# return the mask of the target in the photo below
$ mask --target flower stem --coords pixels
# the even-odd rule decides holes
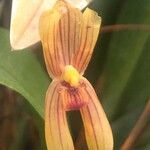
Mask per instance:
[[[135,126],[132,130],[127,138],[123,144],[121,148],[121,150],[129,150],[133,149],[134,145],[135,147],[136,142],[139,138],[144,132],[150,122],[150,99],[147,103],[147,105],[146,105],[144,110],[139,119],[135,125]]]
[[[115,24],[113,25],[107,25],[102,27],[101,29],[101,33],[116,32],[116,31],[129,30],[150,30],[150,25],[148,24]]]

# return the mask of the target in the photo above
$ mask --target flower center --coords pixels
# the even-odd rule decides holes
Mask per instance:
[[[71,85],[69,86],[76,87],[79,85],[80,78],[80,75],[78,71],[72,66],[70,65],[66,65],[68,66],[65,66],[64,72],[62,74],[62,80],[63,80],[68,83]]]

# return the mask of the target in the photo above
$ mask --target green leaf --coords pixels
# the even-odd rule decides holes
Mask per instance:
[[[115,143],[115,149],[120,149],[121,145],[122,145],[129,135],[131,131],[132,131],[136,124],[139,119],[139,117],[143,112],[147,104],[148,103],[143,103],[132,110],[124,112],[124,113],[120,118],[116,118],[118,119],[112,123],[112,127],[114,135]],[[137,150],[146,148],[149,144],[150,134],[150,129],[148,125],[147,124],[147,129],[146,127],[138,138],[137,142],[135,144],[135,149],[137,149]]]
[[[49,84],[50,84],[50,78],[48,78],[47,74],[44,68],[39,62],[36,56],[28,49],[21,51],[11,51],[11,48],[9,42],[9,35],[8,31],[5,30],[0,28],[0,36],[1,34],[0,43],[0,83],[11,88],[21,94],[26,100],[25,104],[26,108],[26,110],[31,112],[34,118],[39,131],[40,138],[39,149],[47,149],[45,148],[44,127],[43,117],[44,115],[44,101],[45,94]]]
[[[146,84],[150,82],[150,78],[148,78],[150,70],[150,61],[147,60],[150,58],[150,53],[144,49],[146,44],[149,43],[149,37],[150,33],[148,31],[140,30],[126,30],[122,31],[113,33],[109,46],[107,57],[107,60],[104,73],[104,85],[102,91],[102,97],[104,106],[107,111],[109,116],[113,119],[117,118],[117,116],[121,115],[120,111],[124,110],[125,107],[128,102],[133,102],[133,100],[138,101],[143,100],[147,100],[150,92],[150,86]],[[137,23],[146,24],[150,23],[150,19],[148,14],[150,13],[150,9],[149,8],[150,4],[150,0],[134,0],[132,1],[128,0],[124,5],[121,12],[119,17],[117,23]],[[137,76],[137,70],[142,67],[142,71],[138,71],[138,78],[134,78]],[[140,97],[136,97],[135,93],[139,93]],[[130,87],[131,81],[134,87]],[[131,93],[134,93],[134,95],[131,99]],[[142,80],[142,84],[137,81]],[[133,107],[137,103],[133,103]],[[137,89],[137,86],[141,88]],[[141,58],[146,58],[144,60]],[[123,101],[123,97],[125,98]]]
[[[149,30],[126,30],[122,31],[108,33],[102,33],[99,38],[91,61],[87,71],[86,75],[90,80],[96,88],[98,94],[106,112],[109,119],[112,123],[115,145],[115,149],[120,149],[121,145],[127,137],[130,132],[138,119],[139,115],[142,111],[141,107],[144,108],[146,102],[150,97],[150,44],[150,34]],[[96,2],[95,6],[99,12],[102,16],[103,20],[102,25],[112,24],[150,24],[150,20],[149,16],[150,12],[150,0],[128,0],[123,2],[115,0],[105,0],[107,1]],[[149,143],[147,139],[150,137],[149,133],[146,138],[140,139],[139,143],[136,148],[142,147],[146,149],[146,144],[144,143]]]
[[[44,100],[45,94],[49,84],[50,84],[50,80],[48,77],[46,72],[39,62],[35,55],[28,49],[21,51],[11,51],[11,48],[9,42],[9,35],[8,31],[1,29],[0,30],[0,36],[1,34],[0,43],[0,83],[9,87],[13,89],[25,97],[28,101],[39,114],[42,118],[43,117],[44,111]]]
[[[128,112],[124,112],[124,113],[120,118],[116,118],[118,119],[112,123],[112,127],[114,135],[115,143],[115,149],[119,149],[126,139],[131,131],[135,125],[138,119],[138,118],[142,112],[144,108],[144,106],[141,106],[133,110]]]
[[[105,69],[105,65],[107,58],[107,54],[108,50],[109,42],[111,38],[112,33],[101,33],[101,30],[99,36],[99,37],[94,50],[93,56],[88,67],[86,71],[86,76],[95,87],[95,85],[101,73],[102,74],[103,72],[104,67]],[[101,28],[106,25],[113,24],[115,24],[121,9],[124,3],[124,1],[116,0],[108,0],[102,1],[98,0],[94,0],[89,7],[96,11],[102,18],[102,23]]]

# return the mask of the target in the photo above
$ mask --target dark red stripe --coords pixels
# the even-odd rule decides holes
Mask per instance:
[[[89,56],[91,52],[92,47],[94,39],[93,37],[91,43],[91,44],[88,52],[80,68],[81,68],[82,71],[86,64],[87,66],[88,64],[88,62],[87,61],[89,57],[92,57],[90,56]],[[93,36],[93,32],[91,30],[92,34],[91,32],[92,35],[90,36]],[[85,67],[84,71],[86,69]],[[94,29],[93,28],[93,30],[94,30]]]
[[[66,64],[65,55],[63,47],[62,36],[61,22],[61,21],[60,19],[59,26],[59,30],[58,30],[60,38],[60,44],[62,53],[61,57],[62,56],[64,63],[65,64]]]
[[[63,146],[62,138],[60,124],[61,126],[60,121],[60,117],[59,119],[60,115],[61,111],[60,113],[61,108],[60,105],[61,104],[60,99],[60,94],[58,94],[58,98],[56,106],[57,106],[57,116],[58,128],[59,132],[58,130],[59,134],[60,142],[62,149],[63,150],[64,149]]]
[[[79,50],[77,53],[77,57],[79,57],[77,66],[79,69],[79,72],[81,72],[81,69],[79,67],[80,65],[80,60],[82,60],[82,56],[83,56],[86,45],[87,41],[88,29],[87,27],[86,30],[86,36],[84,41],[84,45],[82,49],[79,49]],[[82,36],[83,34],[81,30],[81,34],[80,45],[82,45],[81,41],[82,43]],[[81,50],[81,54],[79,56],[78,54],[79,52],[80,53]],[[82,28],[83,28],[84,24],[83,24]],[[84,19],[84,18],[83,17],[83,19]],[[82,29],[82,30],[83,30],[84,29]]]
[[[54,97],[56,91],[58,86],[58,84],[56,84],[53,91],[51,95],[51,100],[48,100],[48,102],[50,102],[48,109],[49,109],[49,118],[51,118],[50,114],[51,116],[52,113],[51,112],[52,108],[51,110],[53,100],[55,100]],[[52,135],[52,129],[50,127],[50,132]],[[50,97],[48,93],[47,99],[48,98]],[[48,123],[51,124],[51,122]],[[50,119],[49,120],[50,122]]]
[[[70,65],[70,37],[69,39],[70,35],[70,11],[68,7],[68,5],[66,5],[67,11],[67,22],[66,20],[68,27],[67,25],[68,29],[68,32],[66,33],[67,35],[66,36],[68,44],[68,62]]]
[[[60,72],[59,67],[57,66],[61,66],[56,64],[59,64],[58,56],[57,47],[56,34],[57,33],[56,29],[57,25],[55,21],[54,23],[54,27],[53,30],[54,28],[53,33],[54,39],[53,37],[54,49],[54,56],[55,60],[54,58],[56,65],[55,63],[56,76],[58,76]],[[58,22],[57,21],[57,23],[58,23]]]
[[[50,59],[51,63],[48,64],[51,64],[52,65],[52,69],[51,67],[54,77],[56,73],[55,73],[53,61],[50,51],[51,47],[50,49],[49,42],[49,36],[52,36],[46,33],[47,35],[47,36],[48,50],[47,51],[49,55],[47,56],[49,56],[48,61],[49,62]],[[48,30],[50,29],[50,23],[49,21]],[[46,53],[46,55],[47,55],[47,54]]]
[[[97,108],[95,104],[96,103],[93,103],[92,99],[93,99],[90,95],[89,93],[91,92],[86,89],[88,88],[85,88],[86,93],[87,93],[90,98],[90,100],[94,107],[98,117],[99,123],[100,123],[102,132],[103,132],[103,128],[101,124],[102,121],[101,120],[99,114],[97,110]],[[94,90],[92,88],[91,90],[94,92]],[[104,137],[102,136],[103,137],[103,141],[104,141]],[[87,86],[89,86],[88,84]],[[96,98],[96,97],[95,96],[95,98]],[[90,107],[90,106],[89,105],[89,107]],[[98,141],[97,140],[97,142],[98,142]]]

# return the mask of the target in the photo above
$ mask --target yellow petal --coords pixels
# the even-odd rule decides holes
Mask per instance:
[[[97,13],[92,10],[88,8],[84,11],[83,16],[83,21],[81,29],[80,38],[80,47],[77,49],[76,50],[74,58],[74,62],[73,64],[78,71],[83,74],[89,62],[93,52],[94,47],[96,43],[99,32],[100,27],[101,23],[101,19],[97,14]]]
[[[112,150],[113,148],[113,140],[111,128],[108,121],[104,111],[99,101],[93,88],[89,82],[84,78],[84,82],[86,89],[86,95],[88,95],[89,102],[88,103],[86,106],[81,108],[80,110],[82,117],[85,130],[85,133],[87,142],[89,149],[90,150]]]
[[[83,14],[82,14],[80,10],[71,5],[65,1],[59,0],[55,5],[52,10],[46,12],[41,16],[40,23],[40,31],[41,39],[43,46],[45,58],[49,74],[56,77],[60,76],[64,69],[66,65],[71,65],[75,67],[78,71],[78,72],[83,74],[90,60],[98,35],[101,22],[101,20],[97,13],[87,8]],[[59,64],[59,66],[57,65],[55,64]]]
[[[60,87],[60,83],[57,81],[53,81],[49,87],[47,92],[46,94],[45,113],[45,135],[46,139],[47,147],[48,150],[74,150],[73,144],[70,133],[68,128],[66,116],[63,106],[62,100],[60,98],[60,91],[59,93]]]
[[[68,3],[64,3],[64,10],[65,12],[63,16],[60,20],[59,26],[58,29],[58,35],[57,33],[58,39],[58,47],[62,54],[63,62],[66,65],[70,65],[72,62],[72,60],[75,50],[79,48],[79,35],[81,26],[82,18],[82,13],[77,9],[72,6]]]
[[[61,73],[60,71],[61,63],[59,67],[58,64],[58,55],[56,55],[56,49],[57,51],[55,44],[55,28],[58,23],[60,16],[58,13],[54,13],[51,11],[47,11],[41,16],[40,23],[40,34],[43,47],[43,49],[45,61],[49,75],[53,78],[54,76],[56,77],[60,75]]]
[[[40,28],[39,26],[40,31],[41,41],[42,41],[44,54],[47,67],[47,69],[51,77],[56,77],[61,76],[62,72],[66,65],[70,65],[72,62],[72,60],[75,50],[79,48],[79,35],[81,27],[82,17],[82,13],[76,8],[72,6],[68,3],[64,1],[60,0],[61,1],[57,1],[56,5],[54,6],[52,10],[43,13],[40,20]]]
[[[11,45],[14,50],[21,49],[22,49],[31,45],[35,43],[40,40],[38,28],[39,24],[39,19],[43,11],[43,10],[48,9],[52,7],[56,1],[56,0],[17,0],[13,0],[12,5],[11,21],[10,34],[10,39]]]

